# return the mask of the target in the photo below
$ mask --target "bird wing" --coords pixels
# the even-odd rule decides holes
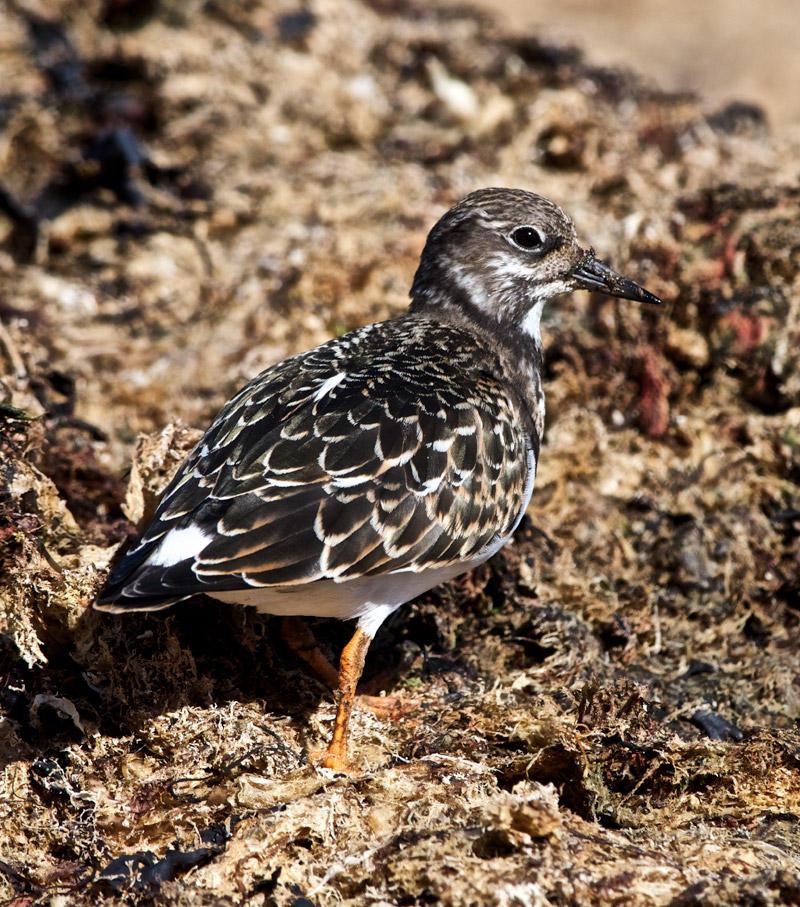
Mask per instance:
[[[158,608],[199,592],[217,592],[352,578],[405,570],[419,571],[467,560],[513,529],[525,504],[531,444],[498,381],[476,361],[452,349],[451,371],[444,356],[397,356],[398,349],[374,352],[365,361],[348,359],[341,339],[267,369],[226,405],[170,484],[145,535],[118,565],[98,605],[117,608]]]

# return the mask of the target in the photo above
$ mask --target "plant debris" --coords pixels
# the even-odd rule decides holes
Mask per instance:
[[[662,94],[628,73],[598,69],[573,50],[505,36],[486,17],[396,2],[93,2],[89,5],[11,2],[1,9],[0,204],[0,902],[12,904],[270,904],[726,905],[800,903],[800,204],[797,137],[770,135],[760,111],[744,103],[716,113],[694,98]],[[326,738],[334,710],[330,694],[282,645],[277,620],[201,598],[152,615],[108,616],[89,607],[111,567],[218,406],[261,368],[343,332],[402,310],[427,230],[450,204],[474,188],[497,184],[529,188],[563,204],[600,256],[666,300],[657,312],[583,294],[552,303],[544,315],[548,427],[531,507],[513,542],[487,564],[399,610],[372,644],[364,678],[392,707],[353,714],[353,777],[317,770],[306,756]],[[317,637],[334,661],[350,630],[339,622],[316,622]]]

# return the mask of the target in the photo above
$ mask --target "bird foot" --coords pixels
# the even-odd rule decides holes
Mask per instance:
[[[331,749],[322,750],[313,751],[309,753],[309,759],[316,767],[328,769],[337,773],[354,776],[361,773],[353,769],[349,766],[346,754],[331,752]]]
[[[365,695],[358,694],[357,699],[357,705],[370,711],[378,718],[393,721],[400,720],[420,707],[422,701],[414,699],[401,699],[396,697]]]

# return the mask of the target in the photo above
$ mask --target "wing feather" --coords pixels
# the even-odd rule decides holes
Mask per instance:
[[[99,604],[117,607],[156,607],[201,591],[230,591],[257,586],[288,585],[406,570],[416,571],[468,560],[514,526],[520,514],[529,470],[527,451],[533,445],[495,369],[487,368],[488,353],[453,329],[431,323],[436,358],[417,349],[403,349],[415,340],[405,328],[377,342],[369,328],[353,334],[348,345],[329,344],[268,369],[237,394],[225,407],[169,486],[147,531],[117,567]],[[168,564],[166,538],[192,526],[207,543]],[[453,359],[453,372],[445,377],[441,365],[443,355]]]

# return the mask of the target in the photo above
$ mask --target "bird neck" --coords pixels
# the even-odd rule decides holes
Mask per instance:
[[[409,313],[447,324],[470,336],[489,354],[481,364],[512,392],[527,429],[541,439],[543,429],[545,406],[542,378],[543,354],[539,327],[544,301],[531,302],[518,296],[492,300],[492,307],[487,307],[483,299],[476,300],[465,286],[450,284],[446,292],[436,290],[434,285],[427,283],[413,296]]]

